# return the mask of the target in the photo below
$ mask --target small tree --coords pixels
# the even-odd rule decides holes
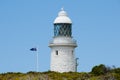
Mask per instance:
[[[95,66],[93,67],[91,73],[97,76],[101,75],[105,75],[103,74],[107,73],[107,67],[103,64],[99,64],[101,65]]]

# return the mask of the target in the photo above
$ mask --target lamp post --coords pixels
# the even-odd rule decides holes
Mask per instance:
[[[77,73],[77,68],[79,64],[78,65],[78,60],[79,58],[74,59],[76,60],[76,71]]]

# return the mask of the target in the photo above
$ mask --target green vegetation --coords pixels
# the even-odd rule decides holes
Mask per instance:
[[[5,73],[0,74],[0,80],[120,80],[120,68],[118,68],[112,67],[114,68],[107,67],[103,64],[99,64],[101,65],[94,66],[91,71],[92,72],[75,72],[61,73],[49,71],[45,72],[32,72],[32,71],[25,73],[19,73],[21,72],[15,73],[11,72]]]

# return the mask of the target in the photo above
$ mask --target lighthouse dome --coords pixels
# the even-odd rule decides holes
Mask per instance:
[[[58,17],[54,20],[54,24],[59,23],[70,23],[71,25],[72,22],[70,18],[68,16],[66,12],[67,11],[64,11],[63,7],[59,13],[58,12]]]

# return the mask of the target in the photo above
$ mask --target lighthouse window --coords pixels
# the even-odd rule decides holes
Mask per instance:
[[[74,52],[72,49],[72,56]]]
[[[58,55],[58,51],[56,51],[56,55]]]

